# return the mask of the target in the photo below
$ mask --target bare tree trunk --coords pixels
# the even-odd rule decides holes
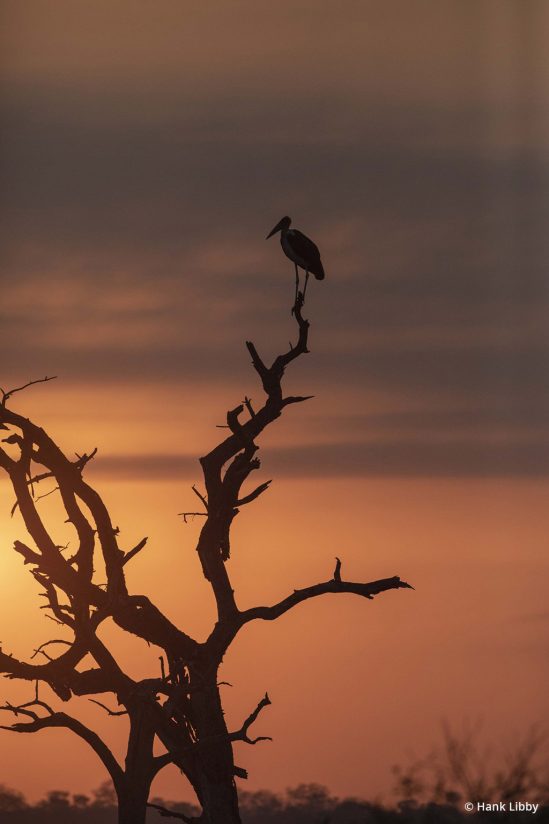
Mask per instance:
[[[128,711],[130,723],[130,732],[123,779],[117,788],[118,800],[118,824],[146,824],[147,804],[154,772],[153,767],[153,743],[155,731],[145,704],[141,701],[129,706]]]
[[[233,779],[220,781],[217,776],[203,774],[204,781],[203,786],[203,820],[205,824],[241,824],[241,819],[239,813],[237,792]]]
[[[119,794],[118,799],[118,824],[146,824],[147,806],[148,797],[150,789],[149,785],[140,787],[138,783],[129,784],[126,790]]]
[[[233,752],[223,712],[216,678],[210,677],[210,683],[193,696],[192,709],[199,742],[197,756],[198,795],[203,809],[203,819],[206,824],[241,824],[236,786],[235,787]]]

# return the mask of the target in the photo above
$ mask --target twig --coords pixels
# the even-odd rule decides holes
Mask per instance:
[[[65,623],[50,615],[46,613],[45,612],[44,616],[58,625],[63,626],[65,626]]]
[[[96,704],[107,712],[109,716],[117,717],[126,715],[128,714],[127,710],[116,711],[112,710],[106,705],[99,701],[95,699],[87,699],[92,703]]]
[[[93,459],[97,453],[98,450],[96,446],[89,454],[85,453],[82,455],[76,454],[78,460],[72,463],[79,471],[83,470],[87,463]],[[34,485],[46,479],[55,477],[55,472],[50,471],[27,478],[27,485],[33,489]],[[12,518],[19,505],[18,501],[16,500],[10,512]],[[59,490],[58,485],[56,488],[35,499],[37,501],[55,491]]]
[[[78,460],[74,464],[81,472],[88,462],[92,460],[96,456],[98,449],[96,446],[91,453],[83,453],[82,455],[76,454]]]
[[[251,399],[246,396],[245,395],[244,402],[244,403],[249,413],[251,418],[255,418],[255,412],[252,406]]]
[[[45,709],[49,716],[53,716],[55,714],[52,708],[46,703],[38,698],[38,689],[36,686],[35,695],[35,699],[22,704],[15,706],[8,702],[4,705],[0,706],[0,710],[12,712],[15,716],[22,715],[29,717],[34,721],[40,721],[44,719],[35,712],[28,708],[36,706]]]
[[[201,501],[203,504],[206,510],[208,510],[208,502],[206,497],[201,494],[194,484],[191,486],[192,490]]]
[[[23,385],[19,387],[5,391],[0,386],[0,391],[2,394],[2,399],[0,402],[0,406],[5,406],[7,400],[15,394],[15,393],[20,392],[31,386],[36,384],[48,382],[57,378],[57,376],[45,376],[44,378],[32,380]]]
[[[148,537],[144,537],[136,546],[125,555],[122,561],[122,566],[124,566],[144,548],[148,541]]]
[[[34,650],[31,660],[35,658],[39,654],[44,655],[49,661],[56,660],[51,658],[48,654],[44,652],[44,648],[50,645],[55,644],[61,644],[71,647],[73,643],[62,639],[52,639],[41,644],[38,648]]]
[[[200,512],[192,511],[190,512],[184,512],[178,513],[178,515],[183,517],[184,521],[184,523],[188,523],[188,518],[193,518],[197,516],[205,517],[209,516],[207,512]]]
[[[37,502],[46,497],[47,497],[57,491],[59,491],[59,486],[55,487],[49,491],[40,495],[36,498],[35,497],[35,502]]]

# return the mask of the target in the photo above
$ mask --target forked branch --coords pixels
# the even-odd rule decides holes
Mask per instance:
[[[116,786],[120,786],[123,779],[123,772],[115,757],[107,746],[97,734],[78,720],[62,712],[56,712],[44,702],[39,700],[34,700],[18,706],[14,706],[8,703],[0,707],[0,710],[10,712],[16,716],[21,715],[31,720],[16,722],[11,725],[0,726],[0,729],[18,733],[32,733],[51,728],[68,728],[89,744],[96,753],[108,771]],[[45,710],[46,715],[40,715],[30,707],[38,707]]]
[[[268,736],[259,736],[253,739],[249,737],[248,732],[249,728],[256,720],[263,709],[272,703],[267,693],[259,702],[257,706],[249,716],[244,721],[241,728],[238,730],[229,734],[230,741],[242,741],[251,745],[254,745],[260,741],[272,740],[272,738]]]
[[[286,367],[294,360],[308,351],[307,347],[309,322],[302,317],[302,298],[294,306],[294,316],[298,326],[298,339],[295,345],[290,344],[289,350],[277,356],[269,367],[263,360],[251,340],[246,342],[254,367],[260,378],[267,397],[262,407],[256,410],[248,398],[227,412],[227,426],[232,433],[200,460],[206,488],[206,497],[193,488],[205,508],[206,520],[201,532],[197,548],[204,575],[211,584],[217,604],[219,622],[233,624],[238,611],[233,590],[226,566],[226,562],[230,556],[230,532],[233,519],[238,513],[239,507],[252,502],[268,489],[270,481],[262,483],[246,494],[241,494],[242,486],[251,473],[259,468],[259,460],[255,455],[258,449],[255,439],[274,421],[280,416],[286,405],[303,401],[306,397],[283,397],[282,381]],[[193,514],[185,512],[183,516],[185,520]],[[245,410],[249,417],[243,421]]]

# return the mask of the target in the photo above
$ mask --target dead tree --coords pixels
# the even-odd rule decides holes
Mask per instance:
[[[46,611],[65,635],[43,643],[29,662],[0,651],[0,671],[10,678],[37,683],[34,698],[17,706],[6,703],[2,709],[13,716],[13,723],[2,728],[19,733],[32,733],[53,727],[64,727],[87,742],[107,769],[118,795],[120,824],[144,824],[150,787],[158,771],[171,762],[177,766],[192,786],[203,811],[198,819],[205,824],[235,824],[240,821],[235,778],[247,778],[246,770],[234,764],[233,743],[240,740],[252,745],[263,739],[250,735],[252,724],[270,700],[266,693],[238,730],[227,729],[220,696],[217,671],[228,648],[242,627],[254,620],[274,620],[301,602],[325,594],[353,593],[368,599],[386,590],[410,587],[397,576],[366,583],[343,580],[339,560],[332,578],[295,591],[274,605],[239,609],[229,574],[231,524],[239,512],[267,490],[270,482],[260,483],[249,491],[242,488],[259,466],[257,438],[289,407],[307,401],[307,396],[283,395],[284,370],[307,351],[309,324],[302,316],[301,294],[293,311],[298,330],[298,341],[267,366],[252,342],[245,343],[266,396],[257,410],[248,398],[226,413],[228,435],[200,460],[205,484],[205,495],[194,489],[202,504],[203,524],[196,549],[203,573],[212,588],[218,617],[207,640],[199,643],[171,622],[146,595],[129,593],[124,568],[146,545],[146,538],[127,552],[119,546],[119,533],[99,493],[84,478],[86,466],[96,451],[69,459],[43,429],[11,408],[11,397],[20,389],[3,392],[0,404],[0,426],[5,435],[0,453],[0,465],[11,481],[18,510],[31,541],[16,541],[14,547],[41,587]],[[51,703],[68,702],[72,696],[109,696],[91,699],[107,710],[115,698],[130,722],[125,763],[121,765],[97,733]],[[136,681],[123,671],[114,652],[99,637],[98,628],[107,620],[159,649],[166,662],[159,676]],[[38,502],[37,487],[47,480],[54,485],[51,492],[59,495],[76,540],[76,551],[68,556],[47,529]],[[94,573],[94,560],[100,554],[108,577],[106,585],[99,584]],[[52,699],[44,700],[37,689],[40,681],[54,693]],[[152,745],[159,740],[165,752],[155,756]],[[42,664],[32,660],[39,654],[46,659]]]

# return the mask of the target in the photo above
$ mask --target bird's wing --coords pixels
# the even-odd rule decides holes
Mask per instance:
[[[322,266],[319,249],[314,242],[301,232],[298,230],[290,230],[290,244],[301,258],[314,265],[318,265]],[[312,266],[310,271],[313,271]]]
[[[315,243],[298,230],[293,230],[290,243],[295,249],[298,255],[307,262],[308,271],[315,275],[316,279],[323,279],[325,274],[319,250]]]

